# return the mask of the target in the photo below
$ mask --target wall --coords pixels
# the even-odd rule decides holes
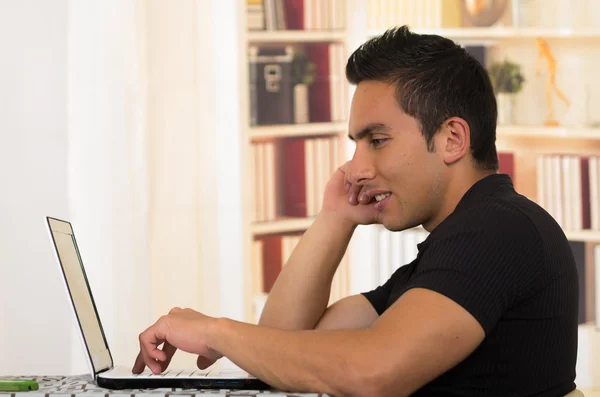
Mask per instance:
[[[37,373],[63,373],[69,370],[71,330],[72,323],[66,296],[44,224],[44,216],[49,215],[62,217],[67,215],[67,100],[66,92],[67,38],[68,0],[45,2],[34,0],[20,0],[0,2],[0,108],[0,179],[2,186],[0,197],[0,339],[0,374]]]

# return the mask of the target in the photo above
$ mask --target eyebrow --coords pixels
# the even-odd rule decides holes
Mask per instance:
[[[379,132],[383,132],[387,131],[391,128],[385,124],[379,123],[371,123],[366,126],[353,136],[349,132],[348,138],[353,141],[357,141],[362,139],[366,137],[367,135]]]

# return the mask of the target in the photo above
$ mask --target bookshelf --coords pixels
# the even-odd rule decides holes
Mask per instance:
[[[344,75],[344,65],[349,52],[346,17],[347,8],[345,0],[245,0],[243,6],[246,19],[242,42],[244,54],[241,66],[244,74],[242,93],[244,97],[241,104],[247,117],[243,130],[246,181],[244,192],[246,242],[250,256],[246,288],[246,319],[256,323],[274,280],[306,229],[310,227],[319,210],[325,186],[331,175],[344,159],[349,101],[349,88]],[[348,295],[348,261],[346,256],[334,278],[331,294],[331,302]]]
[[[331,122],[327,123],[308,123],[296,125],[286,125],[264,126],[251,127],[250,132],[250,139],[254,141],[262,139],[292,137],[303,137],[318,136],[333,133],[343,133],[347,131],[347,124],[343,122]]]
[[[600,228],[597,223],[575,218],[588,217],[599,211],[594,204],[589,182],[585,190],[580,181],[583,166],[589,175],[589,159],[600,156],[600,118],[594,120],[594,110],[600,103],[600,84],[595,85],[595,69],[578,70],[580,59],[587,59],[591,65],[600,55],[597,43],[600,38],[600,24],[576,24],[572,27],[558,26],[514,26],[511,19],[515,17],[514,9],[510,19],[503,15],[493,27],[463,26],[457,0],[351,0],[344,2],[333,0],[281,0],[283,6],[311,4],[313,15],[310,29],[302,27],[297,17],[286,20],[287,29],[246,30],[243,46],[291,47],[292,51],[305,50],[309,57],[324,57],[326,46],[335,45],[343,47],[343,60],[335,65],[340,69],[336,73],[329,58],[329,70],[314,81],[319,87],[311,89],[322,94],[307,98],[308,111],[316,116],[298,121],[263,123],[249,122],[245,128],[248,156],[247,210],[249,214],[247,240],[250,245],[263,238],[298,236],[311,225],[320,203],[320,194],[328,178],[324,175],[309,176],[309,164],[326,153],[337,158],[338,166],[346,156],[347,116],[351,87],[344,87],[343,69],[345,58],[362,42],[394,25],[408,24],[417,32],[444,35],[468,47],[475,46],[484,49],[486,66],[505,57],[518,61],[526,77],[526,84],[516,103],[518,116],[514,122],[499,124],[497,130],[497,147],[500,155],[501,171],[512,175],[517,190],[540,203],[559,220],[571,242],[591,247],[600,243]],[[381,258],[390,257],[390,253],[381,252],[386,232],[374,227],[364,227],[350,244],[342,296],[372,288],[393,269],[379,269]],[[573,101],[569,109],[564,109],[555,97],[554,103],[559,126],[546,126],[545,78],[536,76],[537,49],[534,44],[537,37],[546,38],[558,61],[557,83]],[[323,15],[332,15],[328,10],[315,15],[315,10],[324,7],[346,7],[344,26],[323,27]],[[293,181],[301,180],[300,188],[278,176],[267,176],[256,170],[265,167],[291,173]],[[287,203],[294,194],[304,196],[301,210],[287,208]],[[423,230],[416,229],[399,233],[414,242],[424,236]],[[249,295],[252,299],[267,295],[256,279]],[[576,68],[578,80],[588,78],[588,85],[577,84],[567,71],[559,68]],[[311,106],[328,109],[328,114],[318,114]],[[249,78],[242,92],[250,92],[252,83]],[[574,210],[564,208],[575,204],[587,208]],[[301,19],[306,19],[309,13],[304,8]],[[254,253],[254,262],[265,260]],[[251,100],[243,105],[251,110]],[[264,154],[257,162],[257,151]],[[257,193],[255,186],[266,187]],[[336,89],[331,83],[336,80],[339,84]],[[260,270],[253,266],[252,274]],[[326,168],[334,170],[331,162]],[[248,4],[262,2],[250,0]],[[295,161],[302,166],[293,167]],[[332,108],[341,105],[336,112]]]
[[[499,27],[486,28],[484,27],[471,27],[469,28],[416,28],[414,32],[425,34],[434,34],[450,38],[457,41],[472,40],[481,42],[490,41],[504,41],[530,39],[534,39],[537,37],[542,37],[553,40],[592,40],[591,45],[598,44],[593,42],[600,40],[600,29],[537,28],[521,28]],[[373,29],[369,31],[369,36],[372,37],[380,33],[380,30]]]
[[[345,31],[319,31],[283,30],[281,31],[254,31],[248,32],[248,43],[289,43],[334,42],[345,42]]]
[[[314,221],[314,217],[308,217],[304,218],[296,218],[278,219],[274,221],[266,222],[254,222],[252,226],[252,232],[254,236],[257,236],[271,234],[280,234],[303,231],[309,228]]]
[[[501,139],[512,137],[523,138],[534,138],[541,139],[556,138],[584,140],[600,140],[600,128],[578,127],[555,127],[533,126],[523,126],[513,125],[511,126],[498,126],[497,130],[497,134],[500,140]]]

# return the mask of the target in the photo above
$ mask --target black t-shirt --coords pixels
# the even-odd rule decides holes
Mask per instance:
[[[413,262],[398,269],[384,285],[364,294],[380,315],[408,289],[418,287],[439,292],[462,306],[478,320],[485,332],[485,338],[475,351],[463,361],[416,392],[415,396],[563,396],[574,389],[578,324],[578,277],[573,255],[563,231],[550,215],[538,205],[515,192],[510,176],[494,173],[477,182],[463,197],[452,214],[436,227],[418,247],[418,256]]]

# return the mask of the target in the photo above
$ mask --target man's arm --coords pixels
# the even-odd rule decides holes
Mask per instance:
[[[357,294],[342,299],[330,306],[325,312],[323,316],[316,325],[315,329],[321,330],[368,328],[378,319],[378,314],[369,301],[362,294]]]
[[[335,172],[326,187],[321,211],[313,224],[305,233],[278,277],[270,292],[258,325],[282,329],[295,330],[313,329],[321,318],[330,327],[334,327],[333,316],[339,321],[346,322],[349,316],[361,316],[357,323],[364,324],[363,310],[367,311],[367,316],[371,315],[369,306],[361,305],[361,312],[351,312],[345,308],[352,304],[352,309],[358,308],[355,304],[360,298],[353,298],[351,303],[341,304],[324,317],[330,294],[332,280],[355,229],[358,224],[372,224],[377,222],[379,211],[372,205],[359,205],[357,198],[361,190],[361,185],[353,185],[347,180],[346,170],[348,162]]]
[[[207,345],[227,357],[242,368],[279,389],[300,392],[318,392],[341,396],[407,396],[462,361],[480,344],[484,337],[483,329],[476,319],[461,306],[444,296],[430,290],[414,288],[402,295],[370,328],[362,329],[327,331],[288,331],[251,325],[226,319],[216,320],[207,335]]]
[[[282,270],[270,292],[258,325],[291,330],[313,329],[326,310],[330,294],[332,280],[352,236],[355,226],[332,213],[322,212],[311,226],[304,234],[287,263]],[[339,308],[334,311],[339,313]]]

